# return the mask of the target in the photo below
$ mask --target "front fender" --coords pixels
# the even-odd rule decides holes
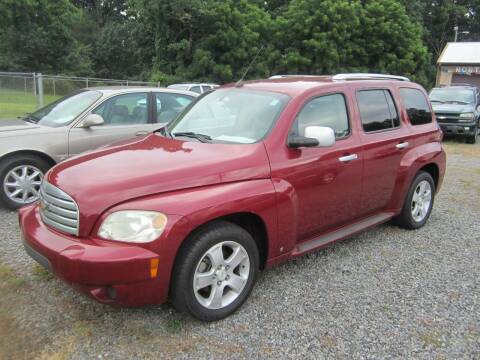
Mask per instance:
[[[175,258],[184,240],[198,227],[212,220],[236,213],[251,213],[260,217],[264,224],[267,232],[269,252],[266,259],[278,256],[281,251],[278,242],[275,189],[270,179],[253,180],[201,187],[144,197],[115,206],[102,216],[95,228],[97,228],[101,222],[109,213],[121,210],[145,210],[158,211],[166,214],[168,218],[167,227],[159,240],[144,246],[159,254],[160,258],[159,276],[169,283],[174,264]]]
[[[401,161],[399,168],[395,186],[398,191],[395,191],[392,197],[389,207],[390,210],[397,214],[401,212],[407,192],[414,178],[418,171],[427,165],[432,164],[436,165],[438,172],[438,181],[436,191],[438,192],[441,186],[445,172],[446,162],[446,155],[440,142],[431,142],[416,147],[405,154]]]

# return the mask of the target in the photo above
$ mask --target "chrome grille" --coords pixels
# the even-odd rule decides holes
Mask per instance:
[[[40,215],[44,223],[49,226],[62,232],[74,235],[78,235],[79,223],[79,214],[78,207],[74,200],[67,194],[58,188],[50,184],[45,179],[42,183],[40,190]]]

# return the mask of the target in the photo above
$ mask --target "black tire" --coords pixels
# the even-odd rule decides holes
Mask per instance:
[[[429,218],[433,207],[435,195],[435,185],[434,181],[432,177],[429,173],[423,171],[419,171],[415,177],[410,187],[406,197],[402,211],[400,215],[395,218],[395,222],[401,227],[407,229],[416,229],[420,228],[425,225]],[[415,220],[412,214],[412,201],[414,193],[417,188],[418,184],[423,181],[427,181],[430,185],[431,189],[431,199],[430,206],[424,218],[420,221]]]
[[[474,135],[472,135],[466,138],[466,143],[471,144],[475,144],[477,140],[478,132],[478,127],[476,127],[474,133]]]
[[[5,178],[9,172],[13,169],[18,166],[26,165],[30,165],[35,167],[45,174],[51,166],[48,162],[34,155],[18,155],[7,158],[0,162],[0,204],[9,209],[15,210],[27,204],[20,204],[10,199],[5,192],[4,186],[3,186]]]
[[[226,317],[231,314],[239,308],[249,296],[255,283],[259,267],[259,255],[256,242],[248,232],[242,228],[229,222],[223,221],[215,221],[205,226],[188,238],[180,250],[175,263],[173,274],[170,294],[171,300],[176,309],[181,312],[187,312],[197,319],[205,321],[215,321]],[[193,287],[194,276],[198,265],[207,251],[217,244],[227,240],[236,242],[242,246],[247,252],[250,263],[250,268],[248,274],[248,279],[242,290],[236,299],[231,303],[223,308],[215,309],[210,309],[204,306],[197,300]]]

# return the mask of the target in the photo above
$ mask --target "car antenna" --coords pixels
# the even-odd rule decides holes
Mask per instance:
[[[253,65],[256,60],[258,56],[262,51],[264,49],[264,45],[262,45],[248,66],[241,78],[235,83],[235,87],[240,87],[243,85],[243,81],[246,76],[250,70],[251,66]]]

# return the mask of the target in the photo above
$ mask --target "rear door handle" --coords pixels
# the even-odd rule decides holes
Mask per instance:
[[[139,136],[147,135],[149,132],[147,131],[139,131],[134,135]]]
[[[353,154],[344,156],[338,158],[339,161],[345,163],[354,160],[358,159],[358,155],[356,154]]]
[[[403,142],[396,145],[397,150],[398,149],[403,149],[408,147],[409,145],[409,143],[407,142]]]

